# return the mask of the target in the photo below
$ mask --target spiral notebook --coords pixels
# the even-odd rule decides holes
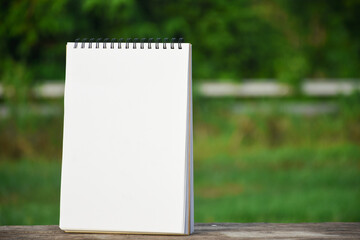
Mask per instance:
[[[187,235],[192,233],[194,224],[193,217],[192,101],[191,44],[176,41],[168,42],[138,40],[128,41],[93,41],[71,42],[67,43],[65,94],[64,101],[64,121],[60,211],[60,229],[70,232],[93,232],[137,234],[162,234]]]

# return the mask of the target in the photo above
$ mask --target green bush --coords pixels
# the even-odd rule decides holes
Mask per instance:
[[[17,66],[21,64],[31,74],[31,84],[38,80],[49,79],[64,79],[65,59],[65,45],[67,41],[72,41],[76,38],[121,37],[184,37],[186,41],[193,43],[193,74],[195,79],[231,79],[254,78],[276,78],[296,85],[304,77],[350,78],[359,76],[358,69],[360,57],[358,53],[360,49],[359,19],[356,11],[360,6],[359,1],[353,0],[335,1],[322,0],[316,1],[252,0],[227,2],[219,0],[201,1],[175,1],[115,0],[107,1],[95,0],[73,1],[68,0],[40,1],[21,0],[1,2],[0,14],[2,21],[0,28],[0,50],[2,57],[0,64],[0,76],[4,75],[12,67],[7,63],[12,62]]]

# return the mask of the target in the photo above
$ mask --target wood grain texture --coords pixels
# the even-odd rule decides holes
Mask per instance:
[[[263,223],[199,223],[195,224],[195,233],[190,236],[167,236],[143,235],[100,234],[65,233],[55,225],[27,226],[0,226],[0,239],[47,239],[54,239],[58,240],[67,239],[76,239],[80,240],[85,239],[158,239],[174,239],[178,240],[187,239],[273,239],[360,239],[360,223],[344,223],[334,222],[332,223],[311,223],[289,224]]]

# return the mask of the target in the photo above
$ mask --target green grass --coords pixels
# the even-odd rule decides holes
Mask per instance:
[[[201,222],[304,222],[339,221],[360,221],[360,210],[359,206],[360,192],[360,151],[357,145],[341,145],[327,148],[297,148],[261,149],[244,152],[231,156],[226,154],[220,155],[204,160],[195,161],[195,222]],[[56,161],[34,160],[24,160],[17,161],[0,161],[0,225],[11,224],[58,224],[59,215],[60,163]]]
[[[234,100],[195,100],[194,121],[194,175],[195,197],[195,222],[311,222],[334,221],[360,221],[360,111],[357,100],[339,100],[339,112],[330,115],[302,116],[276,112],[248,114],[239,114],[232,111],[232,105],[240,103]],[[58,224],[59,215],[62,120],[61,115],[48,118],[33,116],[26,118],[0,120],[0,225],[17,224]],[[250,102],[255,109],[259,101]]]
[[[331,221],[360,221],[360,114],[357,100],[345,102],[338,100],[339,112],[329,115],[306,116],[286,114],[274,111],[268,113],[238,114],[231,112],[232,100],[205,102],[194,114],[195,132],[194,146],[195,190],[195,222],[308,222]],[[254,108],[258,107],[259,101],[254,101]],[[273,101],[275,107],[277,102]]]
[[[59,216],[60,182],[60,163],[56,161],[34,160],[24,160],[15,161],[0,161],[0,225],[14,225],[53,224],[58,224]]]
[[[200,222],[292,222],[350,221],[360,221],[360,209],[359,205],[360,193],[360,151],[357,146],[345,145],[328,148],[294,148],[264,149],[247,153],[243,153],[236,156],[221,155],[202,161],[195,161],[195,221]]]

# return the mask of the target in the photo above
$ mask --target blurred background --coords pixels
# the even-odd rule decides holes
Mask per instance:
[[[63,116],[63,87],[65,75],[65,44],[77,38],[182,37],[193,45],[195,217],[195,222],[293,222],[360,221],[360,93],[360,20],[359,15],[360,1],[349,0],[337,1],[322,0],[314,1],[255,0],[233,1],[209,0],[203,1],[87,0],[81,1],[59,0],[15,0],[0,2],[0,224],[58,224]]]

